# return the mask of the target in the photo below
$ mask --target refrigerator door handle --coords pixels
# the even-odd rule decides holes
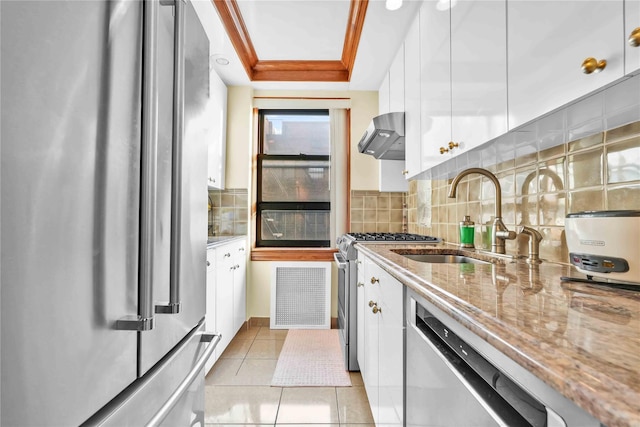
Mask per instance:
[[[154,427],[159,425],[167,416],[182,396],[189,388],[192,383],[198,378],[199,374],[204,368],[206,362],[212,354],[214,350],[221,338],[221,334],[209,334],[205,333],[201,335],[200,342],[210,342],[209,345],[190,371],[155,415],[146,425],[148,427]]]
[[[181,231],[182,217],[182,173],[184,126],[184,101],[185,97],[184,60],[185,14],[183,0],[161,1],[161,6],[174,6],[174,48],[173,69],[174,73],[173,90],[172,166],[171,210],[171,234],[170,267],[170,282],[169,303],[155,304],[155,313],[162,314],[180,314],[181,303],[180,296],[180,264],[182,235]]]
[[[127,316],[118,320],[116,324],[116,329],[124,330],[145,331],[153,329],[154,319],[152,286],[153,282],[156,220],[157,168],[157,151],[158,147],[157,124],[158,119],[157,60],[157,37],[158,5],[155,0],[148,0],[144,2],[143,55],[142,131],[141,153],[140,214],[140,243],[139,256],[140,260],[139,281],[139,307],[137,316]]]

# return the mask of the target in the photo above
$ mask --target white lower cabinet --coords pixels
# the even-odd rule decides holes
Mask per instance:
[[[363,325],[358,324],[359,334],[362,330],[363,340],[362,360],[365,364],[360,364],[361,372],[374,420],[377,425],[403,425],[403,419],[403,285],[368,258],[364,257],[363,266],[364,285],[362,294],[363,298],[358,300],[359,304],[358,310],[363,312]]]
[[[217,347],[214,356],[205,367],[207,372],[229,344],[246,320],[246,244],[245,240],[234,240],[228,243],[217,246],[207,251],[207,293],[206,314],[207,330],[221,334],[222,338]]]
[[[216,247],[216,303],[215,308],[216,328],[216,332],[221,334],[221,339],[218,345],[217,352],[218,357],[228,345],[235,334],[233,322],[234,318],[233,313],[234,289],[233,282],[233,276],[231,256],[231,252],[227,245]]]
[[[215,262],[216,248],[207,249],[206,262],[206,302],[205,327],[207,332],[217,332],[215,315],[216,311],[216,285]],[[219,352],[217,348],[215,349],[214,354],[205,365],[205,372],[209,372],[209,371],[217,359]]]
[[[233,300],[233,320],[234,336],[247,319],[246,312],[246,255],[246,244],[244,240],[236,242],[230,249],[234,255],[234,263],[231,269],[233,273],[233,287],[234,291]]]
[[[358,253],[358,257],[356,262],[357,268],[357,337],[357,360],[362,376],[366,370],[365,359],[364,321],[365,316],[365,312],[363,309],[365,302],[364,279],[364,256],[360,253]]]

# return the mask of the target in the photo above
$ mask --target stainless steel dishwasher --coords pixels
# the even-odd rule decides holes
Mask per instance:
[[[549,427],[566,426],[564,420],[510,379],[452,331],[417,301],[409,296],[408,301],[406,339],[406,426],[449,426],[453,427],[470,426],[540,426]]]

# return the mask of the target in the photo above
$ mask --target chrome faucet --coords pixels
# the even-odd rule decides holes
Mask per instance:
[[[523,234],[529,237],[529,254],[527,259],[527,263],[534,264],[541,263],[539,256],[539,246],[540,242],[543,238],[541,234],[536,230],[526,226],[518,226],[517,229],[518,234]]]
[[[492,244],[491,251],[500,254],[505,254],[505,240],[512,240],[516,238],[516,233],[507,229],[502,220],[501,207],[501,187],[499,182],[495,175],[485,169],[477,168],[469,168],[461,172],[453,179],[448,196],[450,198],[455,198],[458,184],[462,178],[470,174],[479,174],[488,178],[495,185],[495,209],[494,218],[491,229],[491,240]]]

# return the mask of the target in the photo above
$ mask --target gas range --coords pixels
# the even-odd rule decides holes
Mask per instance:
[[[397,244],[426,243],[438,243],[442,240],[435,237],[406,233],[347,233],[337,238],[338,253],[334,253],[334,257],[338,270],[338,327],[341,345],[345,359],[345,367],[349,370],[359,370],[357,359],[357,270],[356,264],[357,260],[357,251],[354,243],[393,243]]]
[[[353,245],[358,242],[375,243],[437,243],[441,242],[441,238],[409,233],[348,233],[341,236],[337,239],[337,245],[340,252],[347,260],[353,260],[357,258],[357,253]]]

